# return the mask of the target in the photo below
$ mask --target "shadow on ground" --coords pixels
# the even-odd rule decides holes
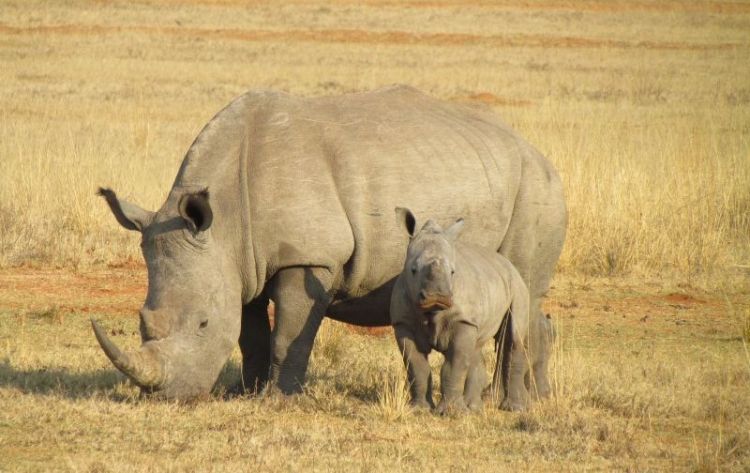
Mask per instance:
[[[5,361],[0,363],[0,388],[16,389],[27,394],[56,394],[72,399],[87,398],[97,394],[106,394],[113,396],[112,392],[117,385],[123,382],[123,377],[115,370],[98,370],[90,372],[78,372],[61,368],[18,369]]]
[[[1,361],[0,366],[0,388],[15,389],[25,394],[57,395],[70,399],[81,399],[102,395],[112,400],[121,402],[132,400],[137,397],[130,393],[131,389],[119,390],[118,386],[129,383],[124,376],[115,369],[103,369],[87,372],[79,372],[63,368],[18,369],[6,361]],[[237,386],[240,378],[241,367],[237,362],[229,361],[223,369],[214,388],[214,393],[220,396],[229,392]]]

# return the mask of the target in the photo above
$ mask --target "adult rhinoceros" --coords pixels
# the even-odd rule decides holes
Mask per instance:
[[[270,91],[251,91],[234,100],[206,125],[187,152],[165,204],[154,213],[119,199],[110,189],[100,190],[120,225],[140,232],[148,274],[148,293],[140,314],[142,345],[138,352],[122,353],[94,322],[96,336],[112,363],[145,390],[167,398],[187,399],[209,392],[239,338],[244,386],[256,388],[268,380],[286,394],[301,390],[315,336],[324,315],[351,324],[367,326],[389,325],[390,290],[402,267],[408,237],[397,228],[394,207],[403,206],[446,223],[463,216],[467,223],[462,240],[496,249],[514,263],[530,287],[532,348],[549,353],[549,325],[540,307],[564,241],[567,217],[560,178],[549,162],[490,111],[435,100],[410,87],[394,86],[367,93],[315,98],[301,98]],[[549,393],[545,355],[533,370],[538,393]],[[267,313],[269,299],[275,301],[275,323],[272,332]]]

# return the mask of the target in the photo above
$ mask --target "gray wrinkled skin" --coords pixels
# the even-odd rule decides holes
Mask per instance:
[[[164,397],[184,399],[208,393],[238,339],[243,356],[243,385],[252,392],[267,383],[287,394],[300,391],[317,330],[324,315],[353,324],[368,326],[389,325],[390,292],[401,269],[408,240],[396,227],[391,210],[399,204],[447,223],[460,214],[472,223],[461,240],[497,250],[513,262],[530,287],[531,334],[545,323],[539,307],[565,239],[566,213],[560,180],[550,163],[490,111],[439,101],[409,87],[394,86],[367,93],[305,99],[269,91],[252,91],[234,100],[205,126],[188,151],[165,203],[157,212],[150,212],[119,199],[111,190],[101,190],[116,218],[125,228],[140,232],[148,273],[148,293],[141,315],[142,350],[123,354],[98,330],[100,343],[114,363],[144,389]],[[549,391],[544,356],[533,371],[542,395]],[[269,300],[275,301],[275,326],[271,329],[266,311]],[[534,349],[546,354],[549,345],[546,334]]]
[[[486,381],[486,373],[481,349],[491,338],[496,340],[497,356],[493,385],[505,396],[500,407],[507,410],[524,410],[527,406],[527,389],[524,382],[531,365],[525,347],[528,338],[529,318],[529,293],[521,276],[507,259],[494,251],[456,241],[465,223],[462,218],[445,230],[429,219],[419,231],[415,232],[416,219],[409,210],[399,209],[400,219],[411,237],[402,273],[398,276],[391,297],[390,312],[397,342],[407,369],[413,407],[433,407],[431,372],[427,357],[434,348],[446,357],[441,372],[441,400],[436,409],[438,413],[480,409]],[[506,365],[503,355],[510,355]]]

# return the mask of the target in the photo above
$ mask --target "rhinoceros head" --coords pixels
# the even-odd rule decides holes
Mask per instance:
[[[449,308],[453,305],[453,276],[455,272],[455,252],[454,243],[464,225],[463,219],[459,219],[448,228],[443,230],[440,225],[430,219],[416,232],[416,219],[410,210],[398,208],[396,212],[410,236],[410,241],[402,275],[404,279],[408,297],[415,305],[419,312],[428,313]]]
[[[239,336],[241,305],[238,284],[228,269],[230,262],[227,252],[211,233],[214,218],[207,190],[173,192],[159,212],[150,212],[117,198],[113,190],[99,189],[121,226],[142,233],[142,250],[148,269],[148,293],[140,314],[141,349],[134,352],[121,352],[108,338],[103,330],[93,321],[94,332],[102,348],[113,364],[146,392],[169,399],[188,399],[208,394]]]

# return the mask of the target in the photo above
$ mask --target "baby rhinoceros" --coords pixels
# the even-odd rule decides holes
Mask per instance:
[[[427,357],[433,349],[444,354],[445,360],[441,370],[441,400],[436,410],[439,414],[479,409],[482,405],[482,394],[486,384],[486,373],[481,349],[491,337],[496,340],[497,359],[492,386],[493,392],[504,396],[500,408],[507,410],[524,410],[527,406],[528,394],[524,379],[530,370],[525,347],[529,325],[529,296],[527,287],[517,270],[507,259],[494,251],[456,241],[464,223],[461,218],[445,230],[429,219],[416,234],[416,219],[409,210],[399,208],[396,213],[411,237],[403,270],[396,280],[391,299],[390,312],[397,342],[407,369],[413,407],[433,408],[431,371]]]

